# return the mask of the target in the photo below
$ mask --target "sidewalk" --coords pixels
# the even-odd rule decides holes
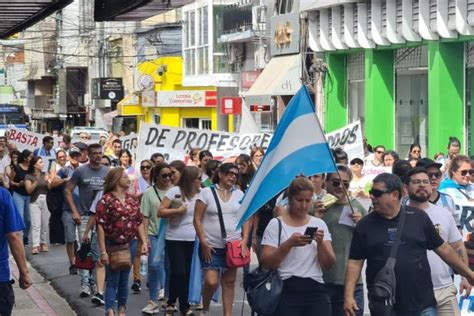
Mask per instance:
[[[28,265],[33,284],[28,290],[23,290],[19,288],[18,281],[18,269],[12,257],[10,257],[10,267],[15,281],[14,288],[16,304],[13,310],[13,315],[24,316],[24,315],[33,316],[48,315],[49,316],[76,315],[76,314],[65,300],[59,296],[50,284],[50,282],[46,280],[28,263]]]

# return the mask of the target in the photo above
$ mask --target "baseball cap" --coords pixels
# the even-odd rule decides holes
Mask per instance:
[[[442,165],[441,163],[438,163],[428,158],[423,158],[419,160],[418,160],[416,164],[416,168],[417,167],[425,168],[426,169],[430,167],[434,167],[439,169],[443,166]]]
[[[69,151],[69,156],[76,155],[81,155],[81,150],[77,147],[72,147]]]
[[[89,146],[85,143],[81,142],[76,142],[78,143],[74,143],[74,146],[80,149],[81,150],[87,150]]]

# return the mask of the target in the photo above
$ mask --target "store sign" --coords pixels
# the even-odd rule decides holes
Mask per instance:
[[[217,91],[192,90],[188,91],[161,91],[157,92],[157,106],[162,107],[215,107],[217,104]]]
[[[274,56],[278,55],[291,54],[299,53],[300,49],[300,28],[299,13],[291,13],[287,14],[284,14],[271,17],[271,33],[273,38],[270,42],[271,55]]]
[[[143,91],[142,94],[142,102],[141,102],[143,107],[156,107],[156,92],[152,90],[148,91]]]
[[[167,161],[178,160],[185,160],[189,149],[197,147],[211,151],[216,159],[219,159],[237,156],[242,153],[248,153],[253,146],[267,148],[270,142],[272,135],[268,133],[245,134],[212,131],[171,127],[153,124],[142,123],[139,134],[137,154],[137,161],[141,161],[150,157],[154,153],[163,153]]]
[[[102,99],[109,100],[117,102],[124,98],[124,90],[122,82],[122,78],[93,78],[92,81],[92,99]]]
[[[242,98],[238,97],[225,97],[221,98],[221,104],[220,113],[224,115],[233,114],[241,114],[242,112]]]
[[[245,71],[241,72],[241,88],[245,90],[248,89],[250,89],[257,79],[262,72],[261,70],[256,70],[258,71]]]

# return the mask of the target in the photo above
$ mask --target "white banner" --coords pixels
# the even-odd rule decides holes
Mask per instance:
[[[363,136],[360,121],[357,121],[344,127],[327,134],[326,133],[326,138],[330,148],[334,149],[338,147],[343,149],[348,155],[349,161],[355,158],[360,158],[364,160]]]
[[[242,134],[192,129],[178,128],[159,125],[142,123],[139,136],[137,154],[137,162],[150,158],[153,153],[162,153],[167,161],[180,160],[187,160],[186,155],[190,148],[199,147],[199,148],[211,151],[216,159],[229,158],[227,157],[237,156],[242,153],[250,154],[250,149],[255,146],[267,148],[271,139],[272,135],[267,133],[247,134]]]
[[[25,149],[32,151],[43,146],[43,138],[48,135],[45,135],[29,131],[25,129],[21,129],[13,127],[11,127],[7,130],[9,131],[8,142],[16,145],[18,151],[22,151]],[[62,140],[62,137],[54,136],[54,148],[59,148],[60,144]]]
[[[136,161],[136,155],[138,147],[138,137],[139,135],[135,133],[131,133],[131,134],[119,138],[121,142],[122,146],[122,149],[126,149],[129,150],[133,158],[133,161]]]

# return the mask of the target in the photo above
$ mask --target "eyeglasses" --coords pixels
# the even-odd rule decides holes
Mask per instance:
[[[229,171],[225,173],[227,177],[228,176],[233,176],[238,177],[239,175],[240,174],[230,171]]]
[[[463,176],[467,176],[469,172],[469,175],[473,176],[474,174],[474,169],[467,170],[467,169],[465,170],[459,170],[459,173]]]
[[[385,190],[371,189],[370,191],[369,189],[369,194],[374,197],[377,198],[381,197],[382,195],[388,193],[390,193],[394,190]]]
[[[348,189],[350,185],[351,184],[347,181],[333,180],[331,182],[332,186],[336,187],[340,187],[341,183],[342,183],[345,188]]]
[[[439,179],[442,177],[442,172],[438,171],[439,172],[429,172],[427,173],[429,178],[430,178],[430,179],[434,177],[434,178]]]
[[[415,185],[419,185],[421,184],[425,185],[429,185],[430,184],[430,180],[426,179],[422,180],[420,179],[416,179],[414,180],[410,180],[410,184],[411,183]]]
[[[172,177],[172,173],[169,173],[165,174],[160,174],[160,177],[164,179],[167,178],[171,178]]]
[[[142,165],[141,167],[140,165],[140,170],[147,170],[151,169],[151,166],[147,165]]]

